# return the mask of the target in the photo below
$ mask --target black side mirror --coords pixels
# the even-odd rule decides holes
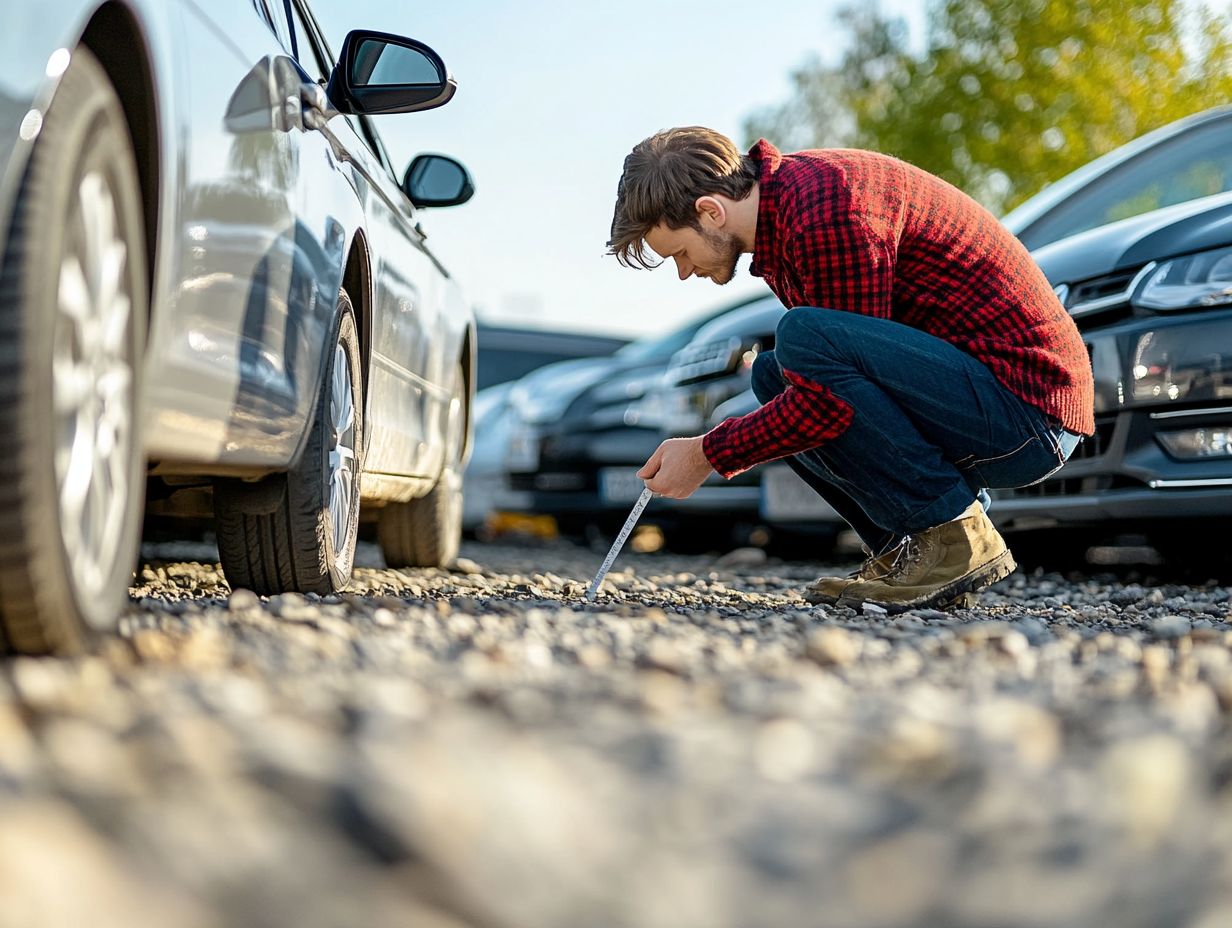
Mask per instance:
[[[467,201],[474,195],[475,187],[467,169],[454,159],[442,155],[420,154],[412,161],[404,177],[402,188],[415,207],[440,207],[458,205]]]
[[[414,112],[442,106],[451,99],[456,90],[456,82],[449,74],[440,56],[428,46],[415,40],[395,35],[357,29],[347,35],[327,88],[329,98],[341,112],[373,115]]]

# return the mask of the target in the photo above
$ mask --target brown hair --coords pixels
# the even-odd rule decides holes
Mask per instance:
[[[758,177],[756,161],[739,151],[731,139],[711,129],[694,126],[664,130],[640,142],[625,159],[619,185],[608,250],[624,266],[654,267],[647,258],[644,238],[661,221],[673,230],[687,227],[701,229],[694,204],[699,197],[718,193],[740,201],[749,194]]]

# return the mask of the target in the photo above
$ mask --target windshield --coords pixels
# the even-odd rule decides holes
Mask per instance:
[[[1223,192],[1232,189],[1232,118],[1221,118],[1192,128],[1145,150],[1083,186],[1021,232],[1019,237],[1030,250],[1061,238],[1164,207]]]

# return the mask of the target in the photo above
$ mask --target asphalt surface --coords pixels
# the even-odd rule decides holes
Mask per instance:
[[[212,549],[197,544],[150,547],[119,631],[79,659],[10,659],[0,674],[0,928],[36,926],[563,926],[1153,926],[1232,925],[1232,589],[1216,583],[1177,585],[1128,574],[1016,574],[985,595],[977,609],[888,615],[803,604],[799,589],[824,571],[822,564],[770,562],[753,550],[718,558],[623,553],[593,607],[580,599],[604,551],[532,542],[466,546],[461,571],[386,571],[367,547],[351,593],[336,597],[259,597],[227,589]]]

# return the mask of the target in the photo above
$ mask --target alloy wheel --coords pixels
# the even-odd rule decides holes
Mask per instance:
[[[133,378],[129,348],[132,305],[127,247],[121,233],[114,192],[105,173],[95,170],[81,177],[69,207],[63,256],[60,263],[52,351],[52,407],[55,419],[54,469],[59,499],[61,536],[75,584],[84,599],[99,595],[115,565],[128,506],[132,445]]]

